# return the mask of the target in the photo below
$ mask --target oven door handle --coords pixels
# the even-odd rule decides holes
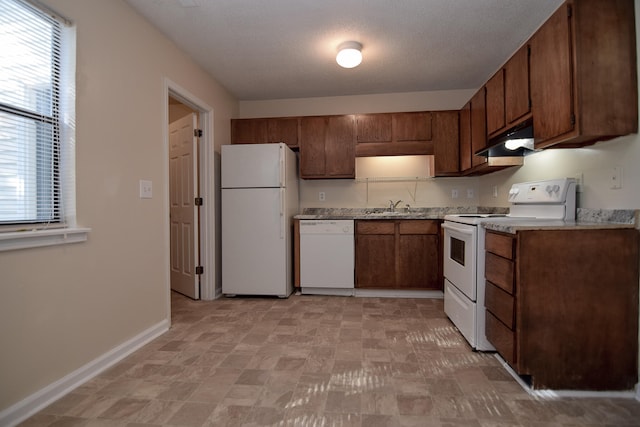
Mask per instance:
[[[442,228],[457,232],[466,235],[472,236],[474,232],[474,228],[473,226],[469,227],[459,227],[453,224],[448,222],[444,222],[442,225]]]

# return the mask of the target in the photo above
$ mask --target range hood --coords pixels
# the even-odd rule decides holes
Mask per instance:
[[[486,156],[490,158],[497,157],[521,157],[535,152],[534,145],[533,124],[529,121],[517,127],[509,130],[489,140],[486,148],[475,153],[477,155]]]

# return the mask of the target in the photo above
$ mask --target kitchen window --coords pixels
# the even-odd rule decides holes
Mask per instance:
[[[86,229],[77,229],[75,221],[75,83],[75,37],[73,27],[63,18],[28,1],[18,0],[0,0],[0,114],[0,250],[16,249],[86,240]]]

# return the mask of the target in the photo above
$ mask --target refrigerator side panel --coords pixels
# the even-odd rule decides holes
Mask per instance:
[[[292,292],[292,277],[290,273],[290,240],[287,228],[288,218],[283,223],[280,213],[284,204],[282,197],[284,190],[277,188],[267,189],[222,189],[221,209],[222,271],[222,292],[228,295],[270,295],[286,297]]]
[[[221,150],[221,188],[265,188],[280,187],[282,181],[281,172],[281,144],[235,144],[231,145],[222,145]]]

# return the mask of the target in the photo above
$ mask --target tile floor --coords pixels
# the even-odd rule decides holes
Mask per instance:
[[[492,355],[473,352],[444,315],[442,300],[292,296],[288,299],[256,298],[222,299],[210,302],[193,301],[174,293],[172,297],[172,327],[170,331],[105,372],[24,422],[22,426],[129,426],[152,425],[183,426],[416,426],[640,426],[640,402],[633,399],[544,399],[531,397],[507,374]]]

